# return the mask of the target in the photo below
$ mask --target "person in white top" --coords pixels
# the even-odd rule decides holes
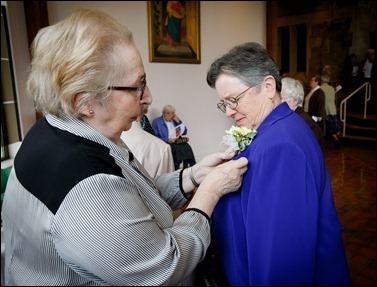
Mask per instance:
[[[367,52],[366,56],[362,62],[360,64],[360,68],[362,72],[363,79],[363,83],[369,82],[371,86],[370,89],[371,89],[370,93],[371,97],[367,103],[367,112],[370,113],[375,114],[376,112],[376,97],[375,93],[376,89],[376,76],[375,69],[376,71],[375,58],[375,50],[373,49],[368,49]]]
[[[121,133],[121,138],[137,159],[145,168],[152,178],[155,178],[165,173],[171,172],[175,171],[173,157],[170,145],[166,143],[159,138],[149,133],[142,128],[140,124],[140,121],[144,113],[142,113],[138,118],[138,120],[133,122],[130,129]]]
[[[374,59],[375,55],[375,53],[374,49],[368,49],[366,57],[362,63],[361,64],[361,68],[363,73],[364,79],[368,79],[372,78],[372,74],[374,74],[375,73],[373,65],[375,61]]]

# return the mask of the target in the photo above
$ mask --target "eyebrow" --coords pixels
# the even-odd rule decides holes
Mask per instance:
[[[236,99],[236,98],[238,94],[235,92],[230,95],[224,98],[224,100],[229,99]]]
[[[146,73],[144,73],[144,74],[140,76],[135,80],[134,84],[143,83],[146,81]]]

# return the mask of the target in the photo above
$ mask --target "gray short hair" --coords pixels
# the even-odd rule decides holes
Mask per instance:
[[[278,69],[274,61],[266,48],[259,44],[254,42],[249,42],[234,47],[228,52],[214,61],[211,65],[207,73],[207,82],[210,87],[214,88],[217,80],[220,75],[225,74],[231,75],[240,79],[246,86],[256,86],[268,75],[274,77],[276,84],[276,88],[279,93],[281,90],[281,77]]]
[[[288,77],[284,77],[282,80],[282,88],[281,93],[282,99],[287,100],[285,101],[293,100],[297,101],[298,106],[302,106],[303,105],[304,97],[304,89],[302,83],[298,80]]]

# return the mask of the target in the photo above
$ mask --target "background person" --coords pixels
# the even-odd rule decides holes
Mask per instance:
[[[287,102],[290,108],[301,116],[306,122],[313,132],[323,150],[323,136],[322,131],[317,124],[309,114],[303,110],[304,88],[300,81],[289,77],[285,77],[281,80],[282,82],[281,97],[283,102]]]
[[[130,286],[181,285],[190,278],[198,264],[203,258],[210,242],[210,230],[209,219],[220,197],[239,188],[247,163],[246,159],[228,161],[227,155],[219,153],[207,156],[190,169],[180,170],[160,176],[156,181],[152,180],[121,139],[122,132],[129,129],[142,111],[142,105],[152,103],[152,96],[147,84],[143,62],[129,30],[106,13],[86,9],[77,11],[62,21],[40,30],[33,42],[31,70],[27,84],[29,94],[33,96],[38,108],[44,115],[27,133],[16,156],[6,189],[2,212],[5,247],[5,285],[49,285],[111,285]],[[172,209],[178,209],[188,201],[192,197],[187,209],[174,221]]]
[[[360,66],[360,68],[362,72],[362,79],[363,83],[368,82],[371,84],[371,98],[368,104],[368,110],[366,110],[370,113],[375,113],[376,111],[376,97],[375,93],[376,89],[376,76],[375,69],[376,71],[375,58],[375,50],[373,49],[368,49],[365,58],[361,61]],[[364,97],[362,102],[364,103]]]
[[[355,53],[351,53],[351,54],[347,56],[341,75],[341,84],[342,88],[340,92],[342,96],[341,100],[346,97],[353,93],[360,87],[362,83],[361,78],[361,71],[357,56]],[[364,104],[364,92],[366,91],[362,90],[353,95],[348,101],[347,107],[347,111],[351,111],[362,112]]]
[[[339,147],[340,143],[341,127],[340,128],[339,121],[337,115],[337,111],[335,101],[335,91],[334,87],[329,84],[330,78],[326,75],[322,75],[321,78],[321,83],[322,81],[321,88],[325,95],[325,100],[326,120],[328,123],[328,127],[329,133],[332,139],[335,143],[335,147]]]
[[[266,49],[258,43],[250,42],[236,46],[213,62],[207,74],[207,82],[216,92],[220,100],[217,107],[238,126],[258,130],[252,142],[234,158],[245,157],[249,158],[249,167],[245,175],[239,192],[230,194],[221,198],[213,213],[214,244],[220,260],[220,266],[231,286],[281,286],[350,285],[348,269],[342,238],[342,231],[333,198],[330,178],[321,148],[313,134],[299,115],[291,110],[286,102],[280,100],[281,79],[276,65]]]
[[[366,55],[362,62],[361,61],[360,66],[364,80],[365,81],[372,81],[370,80],[375,79],[376,74],[375,73],[375,50],[373,49],[368,49],[366,53]]]
[[[179,169],[181,164],[182,164],[184,168],[194,165],[196,162],[194,154],[191,147],[188,142],[181,141],[180,138],[183,136],[187,135],[188,130],[186,126],[176,114],[175,109],[172,105],[165,105],[162,110],[162,115],[158,117],[152,121],[152,126],[155,132],[156,136],[171,145],[174,161],[175,169]]]
[[[142,107],[142,111],[137,120],[133,122],[130,129],[122,132],[121,138],[137,159],[143,166],[152,178],[156,178],[163,174],[175,171],[173,156],[170,145],[166,143],[157,137],[143,130],[141,121],[145,111],[148,108]]]
[[[325,99],[325,95],[323,90],[321,89],[320,84],[321,84],[319,75],[312,75],[309,79],[309,86],[310,90],[308,94],[304,97],[304,111],[308,113],[317,123],[321,129],[324,136],[326,133],[326,120]]]
[[[350,53],[352,54],[348,55],[342,71],[341,84],[343,93],[347,96],[353,92],[360,86],[361,82],[360,80],[361,76],[360,64],[359,64],[357,56],[355,53]]]
[[[147,132],[154,136],[156,136],[153,128],[147,115],[149,106],[147,105],[143,105],[143,109],[141,117],[138,120],[139,123],[142,129]]]

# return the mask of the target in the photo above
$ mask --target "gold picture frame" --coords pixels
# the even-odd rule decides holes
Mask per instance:
[[[150,62],[177,63],[201,64],[200,47],[200,1],[147,1],[148,13],[149,57]]]

